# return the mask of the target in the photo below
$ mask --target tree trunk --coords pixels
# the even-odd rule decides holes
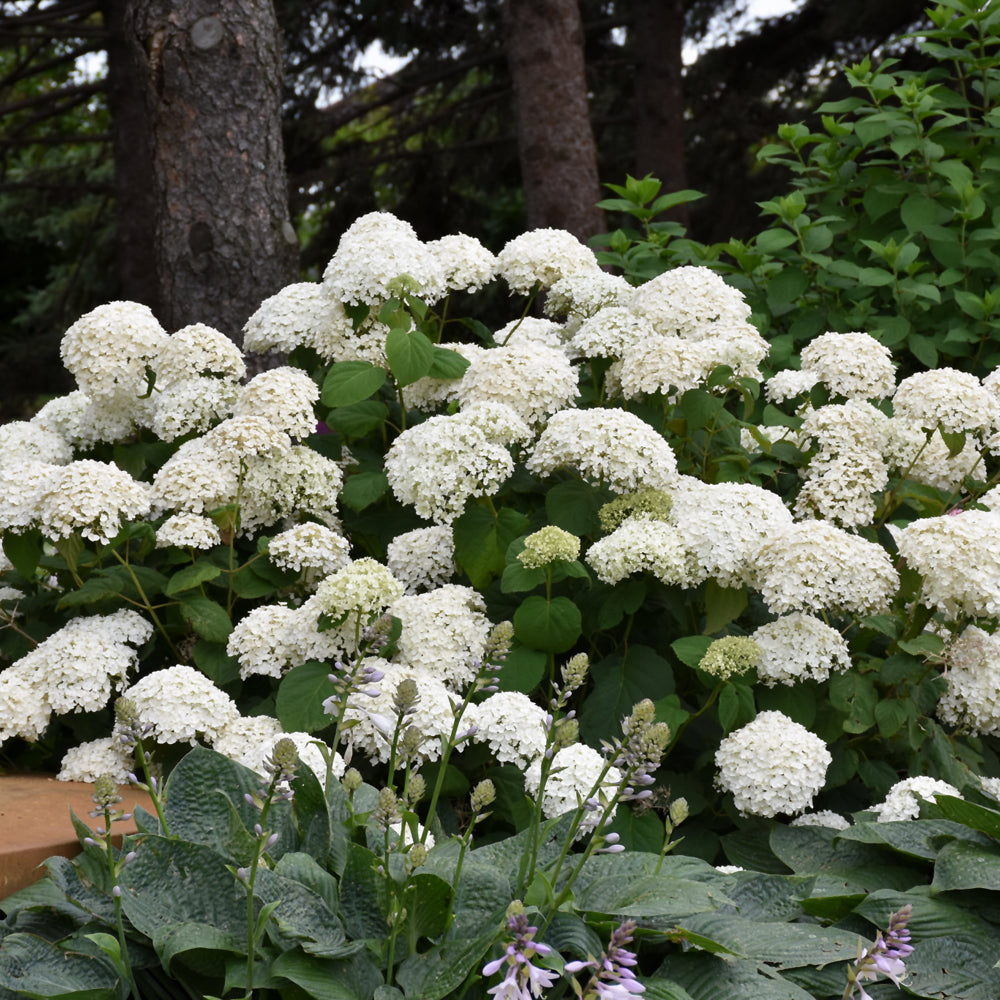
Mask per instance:
[[[664,193],[686,189],[684,99],[682,49],[684,21],[684,0],[635,0],[633,22],[636,63],[635,95],[636,107],[636,170],[639,177],[651,174],[662,181]],[[688,224],[687,206],[678,206],[671,214],[672,218]]]
[[[577,0],[504,0],[503,13],[509,65],[513,83],[517,132],[528,227],[535,228],[551,227],[565,229],[584,241],[604,228],[603,212],[594,205],[601,198],[595,142],[589,115],[584,61],[582,28]]]
[[[170,330],[195,322],[207,323],[238,341],[241,327],[263,299],[296,278],[297,241],[289,219],[281,128],[280,86],[282,71],[277,25],[271,0],[127,0],[126,30],[145,71],[144,89],[151,134],[155,180],[155,238],[161,321]]]

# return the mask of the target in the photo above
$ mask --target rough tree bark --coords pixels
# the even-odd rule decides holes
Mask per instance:
[[[662,181],[664,193],[688,187],[685,160],[685,105],[682,52],[684,20],[684,0],[635,0],[632,27],[634,35],[636,62],[635,94],[636,110],[635,154],[637,177],[651,174]],[[678,206],[670,216],[687,224],[689,214],[686,206]]]
[[[565,228],[583,241],[604,229],[603,213],[594,206],[601,196],[595,142],[589,115],[583,51],[583,34],[577,0],[504,0],[503,14],[508,60],[514,88],[516,124],[528,227]]]
[[[160,320],[170,330],[201,321],[238,340],[242,325],[263,299],[294,279],[298,244],[289,217],[281,128],[280,86],[282,71],[277,25],[271,0],[126,0],[125,31],[134,56],[144,70],[144,88],[155,176],[155,248]]]

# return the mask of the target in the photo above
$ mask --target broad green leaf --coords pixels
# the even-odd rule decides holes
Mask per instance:
[[[1000,810],[978,805],[961,798],[949,795],[937,794],[934,799],[938,810],[949,819],[983,833],[1000,842]]]
[[[440,379],[456,379],[461,378],[470,362],[457,352],[434,344],[432,358],[432,364],[428,375],[433,378]]]
[[[192,651],[192,657],[196,666],[217,686],[222,687],[236,680],[239,676],[240,665],[238,659],[229,655],[224,644],[212,642],[199,638]]]
[[[384,471],[356,471],[346,477],[340,493],[340,499],[349,507],[356,512],[360,512],[383,497],[389,489],[388,479]]]
[[[548,660],[546,653],[520,644],[515,643],[497,674],[499,691],[516,691],[529,694],[535,689],[545,676]]]
[[[546,578],[545,570],[540,568],[526,568],[521,561],[516,558],[508,562],[504,569],[501,580],[501,592],[506,593],[513,593],[529,591],[543,584]]]
[[[326,415],[325,422],[330,428],[338,432],[349,441],[362,437],[379,427],[385,422],[389,415],[388,407],[380,400],[364,399],[351,405],[333,407]]]
[[[381,983],[381,975],[367,956],[357,955],[339,960],[322,958],[289,949],[280,954],[271,964],[271,974],[294,984],[315,1000],[367,1000]]]
[[[756,710],[753,690],[749,685],[736,682],[730,682],[725,685],[720,693],[718,708],[719,723],[725,733],[729,733],[753,720],[756,714]]]
[[[286,732],[315,732],[331,724],[334,719],[323,710],[323,701],[335,694],[335,689],[329,678],[330,668],[328,664],[317,662],[307,662],[288,671],[279,683],[276,701],[276,710],[278,718]]]
[[[173,961],[178,955],[185,955],[185,963],[192,960],[192,952],[206,952],[198,957],[198,965],[218,966],[220,952],[244,956],[247,950],[245,934],[242,939],[210,924],[194,922],[185,922],[172,925],[160,925],[155,928],[152,941],[165,971],[170,972]]]
[[[713,639],[708,635],[684,637],[671,642],[671,649],[681,662],[690,667],[694,668],[698,667]]]
[[[667,874],[661,872],[629,877],[621,874],[610,874],[578,887],[575,907],[581,911],[614,914],[618,916],[642,918],[642,922],[665,927],[692,915],[715,910],[727,903],[728,899],[723,892],[704,883]]]
[[[706,635],[712,635],[740,616],[748,604],[748,595],[746,587],[734,588],[722,587],[713,579],[709,579],[706,584],[705,595],[706,618],[704,631]]]
[[[582,633],[582,618],[580,610],[572,600],[563,596],[555,597],[550,601],[539,595],[533,595],[523,601],[513,615],[514,632],[517,639],[526,645],[545,652],[560,653],[570,649]]]
[[[324,380],[321,393],[322,402],[329,407],[346,407],[366,399],[375,393],[384,384],[387,374],[384,369],[373,365],[368,361],[338,361],[331,366]]]
[[[662,970],[669,982],[678,984],[692,1000],[788,1000],[815,1000],[811,994],[756,961],[689,952],[670,956]]]
[[[220,567],[203,559],[199,559],[192,564],[181,569],[172,575],[164,588],[165,595],[173,597],[182,592],[199,586],[203,583],[214,579],[220,575],[222,571]]]
[[[528,530],[529,520],[525,515],[510,508],[502,508],[496,514],[477,504],[472,504],[452,523],[456,562],[469,578],[475,588],[481,590],[495,577],[501,574],[506,564],[506,552],[510,542]]]
[[[34,934],[24,933],[11,933],[0,939],[0,986],[15,988],[19,997],[45,998],[52,997],[68,998],[72,1000],[116,1000],[119,975],[112,962],[106,956],[85,954],[78,949],[64,950],[58,945]]]
[[[571,480],[566,482],[557,484],[550,488],[545,497],[545,505],[546,515],[550,523],[581,537],[595,537],[600,531],[599,510],[608,497],[596,487],[582,480]]]
[[[391,330],[386,338],[385,352],[390,369],[398,385],[406,386],[429,374],[435,359],[434,346],[428,338],[419,330],[407,331],[398,327]]]
[[[937,857],[934,870],[933,887],[940,892],[964,889],[983,889],[995,891],[1000,889],[1000,848],[961,841],[953,841],[943,846]]]
[[[20,575],[27,580],[32,580],[43,552],[41,531],[35,529],[30,529],[22,533],[15,533],[9,530],[3,533],[2,543],[3,551]]]
[[[180,603],[180,613],[195,632],[202,638],[212,642],[225,642],[232,631],[232,624],[226,610],[219,603],[201,595],[195,594],[183,598]]]

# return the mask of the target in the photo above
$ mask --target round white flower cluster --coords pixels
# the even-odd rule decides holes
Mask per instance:
[[[492,624],[485,614],[485,602],[473,588],[455,585],[446,585],[427,593],[399,597],[388,608],[389,613],[400,620],[402,627],[394,659],[413,668],[421,670],[441,681],[452,690],[459,691],[474,678],[485,651]]]
[[[580,552],[580,540],[577,536],[554,525],[548,525],[529,535],[524,540],[524,549],[516,556],[523,566],[530,569],[544,567],[556,561],[572,561],[578,559]]]
[[[172,441],[179,437],[192,432],[202,433],[210,428],[214,423],[231,415],[240,393],[240,385],[234,381],[207,376],[174,380],[160,389],[159,382],[151,400],[152,408],[149,424],[154,433],[163,440]]]
[[[753,580],[759,548],[777,532],[793,525],[792,517],[778,496],[756,485],[732,483],[705,484],[692,477],[677,478],[671,493],[672,503],[670,519],[677,529],[697,568],[695,573],[699,579],[714,578],[722,587],[738,587]]]
[[[354,561],[321,581],[315,595],[315,607],[334,618],[345,615],[358,618],[364,623],[371,617],[382,613],[403,595],[403,587],[392,575],[388,568],[368,556]]]
[[[508,407],[493,402],[451,416],[439,415],[409,428],[397,437],[386,454],[385,471],[394,494],[400,502],[412,505],[420,516],[438,523],[449,523],[459,515],[470,496],[491,496],[514,471],[514,462],[507,448],[508,441],[530,438],[530,430],[517,414]],[[506,422],[493,419],[502,415],[505,410]]]
[[[505,346],[482,351],[473,357],[458,386],[458,398],[463,409],[478,403],[491,402],[505,404],[513,410],[530,426],[539,426],[550,415],[572,404],[578,392],[577,374],[562,350],[529,340],[513,340]]]
[[[320,745],[326,746],[326,751],[333,754],[332,776],[338,779],[342,777],[346,769],[345,761],[339,752],[335,752],[320,740],[310,734],[303,732],[279,733],[262,740],[235,759],[245,766],[263,777],[266,773],[266,761],[271,755],[279,739],[289,739],[295,744],[300,762],[312,771],[325,791],[327,774],[327,764]],[[219,741],[214,744],[213,749],[219,750]]]
[[[643,317],[637,315],[624,305],[604,307],[584,320],[575,332],[570,343],[573,350],[583,356],[590,358],[598,357],[621,358],[634,346],[641,344],[657,335],[651,323]]]
[[[648,319],[659,334],[671,334],[696,340],[704,338],[713,324],[724,325],[747,322],[751,311],[741,292],[730,286],[714,271],[708,267],[682,266],[665,272],[635,289],[629,306],[633,312]]]
[[[372,663],[383,672],[377,697],[354,693],[350,696],[344,716],[345,722],[353,723],[342,735],[348,745],[362,751],[372,763],[387,763],[390,756],[393,733],[397,724],[397,718],[393,705],[394,694],[401,681],[412,678],[416,683],[418,696],[414,711],[403,721],[402,732],[414,725],[423,737],[415,755],[418,761],[437,761],[441,754],[441,737],[450,735],[454,721],[453,695],[441,680],[424,670],[406,665],[373,659]],[[462,728],[468,728],[472,721],[463,715]]]
[[[793,610],[870,615],[884,610],[899,587],[899,577],[887,552],[882,547],[822,521],[806,521],[776,528],[773,536],[762,544],[758,554],[756,586],[770,611],[780,615]]]
[[[488,744],[497,761],[501,763],[511,763],[522,768],[541,757],[545,750],[547,737],[546,713],[525,694],[513,691],[501,691],[492,694],[479,705],[476,712],[477,730],[473,738],[477,742]]]
[[[0,426],[0,469],[22,465],[29,462],[58,466],[69,464],[73,459],[72,447],[62,434],[34,423],[25,421],[14,421]]]
[[[955,433],[963,431],[988,432],[1000,417],[1000,400],[973,375],[952,368],[944,367],[911,375],[900,383],[892,397],[894,414],[914,421],[929,430],[940,427],[949,432]]]
[[[312,607],[292,608],[282,604],[260,606],[249,611],[235,625],[227,640],[227,653],[240,661],[240,678],[245,679],[252,674],[279,678],[287,670],[312,658],[307,652],[306,647],[313,636],[340,637],[335,629],[320,633],[316,632],[317,613]],[[341,651],[339,643],[335,651]]]
[[[810,378],[810,384],[821,383],[828,387],[832,395],[858,399],[884,399],[892,394],[895,386],[895,369],[889,349],[866,333],[854,331],[843,333],[828,332],[816,337],[802,349],[800,356],[803,379]]]
[[[807,809],[823,785],[832,756],[821,739],[779,711],[767,711],[761,713],[750,723],[723,739],[715,756],[715,763],[719,769],[716,784],[722,791],[731,792],[740,815],[753,815],[770,818],[780,814],[792,816]]]
[[[388,543],[386,563],[395,578],[405,585],[406,594],[413,594],[423,590],[430,590],[448,583],[457,571],[452,530],[448,523],[425,528],[418,528],[398,535]]]
[[[769,402],[776,403],[802,396],[810,391],[816,383],[817,377],[815,373],[809,370],[786,369],[772,375],[765,384],[765,395]]]
[[[246,365],[240,350],[225,334],[204,324],[193,324],[180,329],[166,339],[151,365],[156,374],[156,389],[161,389],[172,382],[198,378],[224,379],[233,382],[239,382],[246,374]]]
[[[547,423],[526,462],[528,471],[543,476],[567,467],[575,469],[581,475],[600,481],[618,493],[628,493],[643,487],[667,489],[676,477],[676,458],[670,446],[654,428],[640,418],[624,410],[596,408],[584,410],[564,410],[554,415]]]
[[[350,561],[350,545],[346,538],[323,525],[306,521],[274,536],[268,543],[268,553],[273,563],[283,569],[305,573],[305,581],[308,585],[345,567]]]
[[[889,527],[900,553],[910,568],[921,574],[924,581],[919,600],[927,606],[935,608],[951,619],[992,617],[1000,614],[1000,512],[969,510],[953,514],[918,519],[903,527]]]
[[[894,415],[887,423],[886,462],[892,471],[912,481],[950,492],[960,489],[966,475],[986,479],[978,441],[974,435],[969,435],[960,451],[953,455],[938,429],[929,437],[918,422]]]
[[[411,225],[387,212],[373,212],[359,218],[342,234],[336,251],[325,269],[323,283],[328,295],[344,303],[377,305],[392,297],[410,293],[432,303],[443,297],[446,291],[446,276],[438,255],[418,239]]]
[[[509,322],[494,333],[494,343],[500,347],[516,344],[534,344],[558,351],[569,357],[575,356],[568,345],[564,327],[550,320],[526,316]]]
[[[821,681],[828,679],[831,673],[848,670],[852,662],[848,645],[840,633],[817,617],[795,611],[761,626],[751,634],[761,648],[762,656],[757,668],[759,680],[770,688],[776,684],[791,685],[806,679]]]
[[[957,637],[948,643],[945,649],[947,689],[937,705],[937,716],[947,724],[976,735],[1000,735],[1000,634],[990,634],[971,624]]]
[[[47,480],[46,488],[38,498],[36,515],[38,524],[50,538],[64,538],[76,532],[95,542],[109,542],[121,529],[123,521],[142,517],[151,510],[151,495],[147,485],[136,481],[127,473],[112,464],[91,460],[80,460],[55,469]]]
[[[241,499],[242,530],[246,534],[259,527],[272,525],[286,518],[313,517],[336,531],[340,526],[337,510],[337,501],[343,482],[343,472],[335,461],[304,445],[294,445],[288,450],[253,459],[248,462]]]
[[[61,761],[60,769],[56,776],[58,781],[95,782],[101,775],[108,774],[119,784],[127,783],[129,774],[135,770],[135,764],[132,754],[126,750],[119,739],[112,737],[104,737],[85,742],[66,751]]]
[[[293,367],[279,367],[259,373],[245,386],[234,408],[235,417],[256,416],[265,418],[281,431],[296,439],[304,438],[315,431],[317,423],[313,408],[319,397],[319,388],[307,373]]]
[[[159,743],[186,743],[195,746],[200,737],[211,745],[225,727],[240,715],[232,698],[213,684],[208,678],[192,667],[184,665],[177,665],[154,672],[141,679],[123,694],[135,704],[139,719],[143,724],[152,726],[151,737]]]
[[[238,467],[239,460],[286,451],[292,446],[288,434],[265,416],[254,414],[241,414],[222,421],[197,440],[206,451],[215,453],[216,458]]]
[[[169,516],[156,531],[156,548],[165,548],[173,546],[198,550],[207,550],[221,543],[221,535],[218,527],[211,519],[199,514],[182,512]]]
[[[52,482],[60,467],[40,462],[29,461],[16,465],[0,467],[0,531],[18,531],[37,526],[39,518],[39,510],[42,497],[50,490]]]
[[[34,425],[58,434],[73,446],[88,450],[99,442],[112,442],[122,440],[134,431],[139,404],[124,407],[105,401],[98,405],[85,393],[79,389],[48,401],[30,421]]]
[[[495,256],[476,238],[461,233],[450,234],[426,244],[427,249],[433,254],[444,275],[445,286],[449,291],[456,290],[476,291],[492,281],[496,274],[498,264]]]
[[[158,510],[176,509],[180,512],[202,514],[235,502],[239,482],[238,465],[230,461],[221,461],[203,437],[193,439],[181,445],[154,475],[152,485],[153,505]]]
[[[631,298],[633,289],[625,278],[602,271],[588,270],[575,272],[557,280],[548,290],[543,307],[544,314],[553,318],[564,318],[567,335],[575,335],[587,320],[607,308],[625,306]]]
[[[757,666],[761,656],[761,649],[751,636],[728,635],[715,640],[709,646],[698,665],[701,670],[720,680],[725,680],[745,674]]]
[[[835,812],[828,810],[821,810],[811,813],[804,813],[791,821],[790,825],[794,827],[817,827],[842,831],[850,828],[851,824],[846,818]]]
[[[67,370],[74,376],[79,387],[93,400],[105,401],[117,397],[123,401],[133,399],[146,393],[146,366],[151,365],[168,340],[168,336],[147,306],[128,301],[115,301],[95,308],[78,319],[66,332],[61,343],[61,356]]]
[[[300,345],[311,348],[330,361],[334,355],[328,348],[349,333],[351,324],[342,304],[332,298],[321,284],[309,282],[297,282],[289,285],[263,301],[244,326],[244,350],[249,353],[290,353]]]
[[[499,254],[497,272],[506,281],[513,292],[528,295],[537,284],[547,289],[561,279],[572,275],[600,270],[594,253],[569,232],[559,229],[543,228],[526,232],[509,241]]]
[[[232,760],[238,760],[260,753],[262,759],[265,752],[269,752],[282,732],[281,724],[277,719],[267,715],[253,716],[240,716],[230,720],[214,740],[212,748]]]
[[[916,776],[899,781],[891,787],[883,802],[872,807],[877,814],[878,822],[889,822],[911,820],[919,818],[921,800],[935,801],[936,794],[942,794],[960,797],[960,791],[945,781],[925,776]]]
[[[98,711],[106,706],[115,690],[120,690],[138,663],[136,648],[150,638],[152,627],[137,611],[121,610],[105,616],[83,616],[74,618],[0,673],[0,743],[15,735],[33,741],[45,730],[52,712],[59,715],[83,711]]]
[[[592,544],[586,554],[586,560],[601,581],[613,585],[633,573],[648,571],[667,585],[693,586],[697,581],[693,569],[693,558],[686,547],[683,535],[675,526],[647,516],[637,515],[628,518],[615,530]]]
[[[550,772],[542,792],[542,813],[547,818],[554,818],[577,809],[590,798],[596,798],[603,807],[618,791],[622,776],[617,768],[611,767],[601,781],[601,775],[607,765],[605,759],[599,752],[584,744],[575,743],[558,750],[553,758]],[[539,794],[541,781],[541,757],[536,757],[525,770],[525,789],[532,798]],[[585,810],[577,835],[578,838],[595,829],[604,809]]]

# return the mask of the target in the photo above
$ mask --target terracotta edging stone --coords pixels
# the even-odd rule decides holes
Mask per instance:
[[[57,781],[53,776],[33,774],[0,774],[0,900],[39,879],[46,869],[37,867],[49,857],[56,855],[72,858],[79,854],[81,848],[72,823],[71,810],[84,822],[94,827],[100,823],[88,815],[95,807],[92,796],[94,786],[90,783]],[[132,813],[137,804],[152,812],[153,806],[147,793],[127,785],[117,788],[123,800],[115,807]],[[135,822],[131,820],[114,823],[112,828],[117,845],[121,843],[121,835],[136,832]]]

